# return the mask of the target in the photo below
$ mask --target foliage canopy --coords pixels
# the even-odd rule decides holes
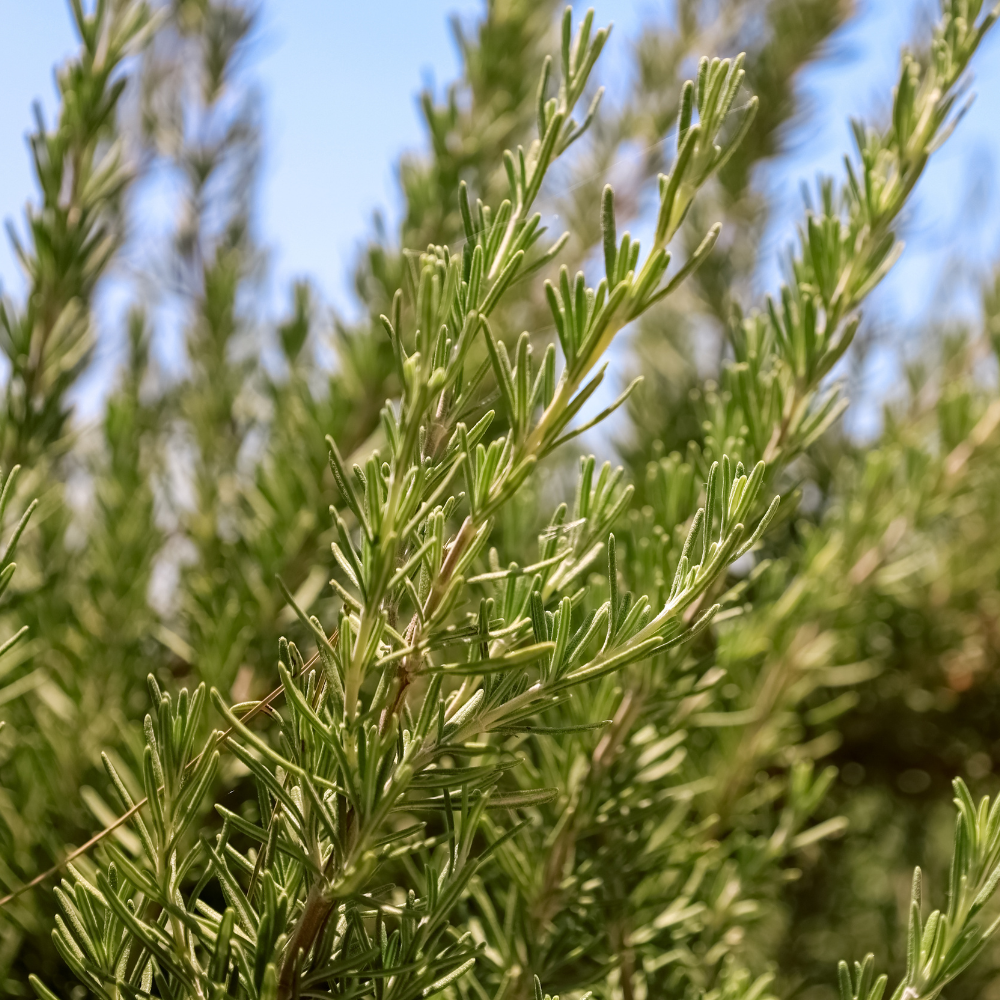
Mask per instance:
[[[25,496],[0,562],[4,625],[0,701],[6,708],[0,847],[8,992],[25,970],[39,1000],[74,994],[69,977],[47,971],[47,934],[71,975],[94,997],[123,998],[461,997],[668,996],[748,1000],[793,993],[810,960],[782,946],[796,881],[848,827],[835,786],[842,720],[892,667],[894,643],[873,641],[872,608],[930,606],[944,629],[968,594],[996,594],[989,559],[963,580],[970,554],[996,523],[993,442],[1000,406],[973,369],[976,348],[955,342],[938,383],[914,381],[911,421],[889,419],[877,448],[857,450],[835,428],[848,400],[836,375],[862,327],[860,308],[900,255],[899,221],[930,157],[958,123],[965,71],[1000,9],[946,0],[927,49],[903,55],[885,126],[857,124],[841,183],[825,178],[808,206],[780,293],[754,306],[740,294],[763,211],[749,181],[791,112],[793,76],[850,11],[805,0],[726,4],[737,38],[762,13],[769,28],[745,54],[697,61],[692,80],[677,80],[706,31],[699,4],[683,4],[673,30],[643,34],[636,91],[604,121],[595,68],[611,30],[540,3],[491,3],[476,38],[461,34],[465,92],[423,100],[432,156],[403,162],[403,249],[374,242],[357,266],[365,320],[336,328],[337,370],[317,365],[316,301],[306,284],[293,289],[291,315],[273,331],[279,363],[254,364],[254,289],[261,267],[251,211],[259,148],[254,96],[239,62],[255,27],[247,8],[221,0],[72,6],[82,49],[61,73],[62,112],[52,132],[40,120],[31,144],[41,200],[17,249],[30,281],[24,305],[4,304],[0,327],[10,367],[0,443],[8,466],[0,513]],[[1000,865],[1000,802],[975,801],[960,777],[947,903],[925,916],[917,867],[895,1000],[935,999],[990,944]],[[175,172],[182,195],[177,232],[142,265],[158,299],[129,315],[126,368],[109,401],[96,453],[74,434],[67,397],[93,346],[92,294],[124,244],[136,175],[155,165]],[[624,143],[654,137],[639,176],[655,193],[648,248],[619,228],[640,195],[592,186]],[[186,376],[165,383],[150,361],[157,309],[179,305],[186,316]],[[620,408],[635,417],[623,467],[568,453]],[[657,391],[632,384],[594,413],[626,327]],[[713,379],[698,378],[671,326],[695,321],[721,344]],[[841,1000],[882,1000],[888,980],[871,956],[837,972]],[[75,519],[64,501],[74,461],[94,484],[91,510]],[[998,347],[996,291],[986,294],[986,343]],[[167,601],[149,599],[164,565],[177,576]],[[56,873],[57,913],[30,887]],[[557,207],[571,231],[552,239],[545,223]],[[942,565],[957,597],[933,590]],[[15,545],[26,555],[13,589]]]

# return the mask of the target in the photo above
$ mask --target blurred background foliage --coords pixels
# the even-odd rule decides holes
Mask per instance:
[[[80,50],[59,72],[59,118],[38,123],[29,143],[37,187],[16,245],[28,291],[2,304],[0,342],[7,364],[0,432],[0,464],[25,466],[6,532],[34,495],[42,502],[20,544],[18,573],[0,616],[0,640],[29,624],[29,636],[0,661],[0,884],[6,892],[39,873],[114,817],[99,756],[107,748],[122,772],[132,772],[149,671],[169,685],[207,680],[241,701],[271,689],[277,636],[298,630],[274,580],[279,575],[309,612],[333,620],[330,504],[334,499],[324,435],[333,434],[345,455],[379,439],[378,410],[394,389],[391,347],[379,322],[404,280],[403,247],[459,243],[463,228],[454,195],[460,180],[494,203],[507,182],[495,166],[534,126],[538,67],[552,46],[559,5],[549,0],[490,0],[477,21],[455,30],[464,71],[442,97],[421,96],[427,142],[398,163],[404,208],[397,232],[376,226],[354,264],[355,319],[334,315],[305,282],[287,289],[288,315],[271,325],[262,306],[268,267],[256,224],[261,156],[267,143],[254,67],[257,13],[234,0],[108,0],[91,13],[71,3]],[[732,577],[750,602],[740,627],[710,636],[693,655],[715,658],[724,726],[706,717],[690,727],[698,772],[715,780],[693,805],[703,820],[756,841],[776,777],[803,760],[840,769],[821,811],[839,837],[805,845],[744,893],[761,901],[764,917],[726,925],[760,970],[778,968],[777,994],[832,999],[835,960],[874,950],[885,967],[900,968],[909,870],[921,860],[943,884],[952,775],[963,774],[977,791],[993,791],[1000,744],[1000,424],[996,359],[1000,344],[1000,278],[983,281],[978,321],[892,331],[892,316],[865,327],[834,374],[851,382],[876,331],[899,351],[907,378],[884,405],[876,438],[856,441],[836,420],[779,466],[774,486],[792,498],[764,546]],[[790,124],[824,112],[801,102],[795,81],[856,11],[850,0],[679,0],[653,8],[635,42],[632,90],[603,106],[591,134],[543,198],[543,212],[566,220],[573,236],[562,257],[572,270],[593,265],[601,237],[596,206],[605,180],[627,151],[630,171],[615,179],[619,225],[644,225],[640,189],[665,166],[682,82],[700,53],[747,51],[747,83],[762,108],[744,142],[683,227],[689,251],[714,220],[723,220],[722,245],[680,294],[636,324],[623,366],[645,376],[612,440],[587,443],[622,460],[636,493],[616,528],[635,590],[657,586],[651,550],[692,514],[705,459],[722,447],[752,450],[739,401],[741,311],[752,306],[761,244],[770,216],[766,171],[783,152]],[[127,272],[127,348],[100,420],[90,427],[74,421],[70,400],[96,349],[95,291],[110,275],[142,203],[136,186],[149,175],[169,176],[178,200],[171,227]],[[54,900],[42,887],[0,911],[0,994],[27,996],[26,971],[58,968],[49,936]],[[1000,950],[993,948],[949,994],[989,998],[1000,990]],[[497,318],[496,329],[551,332],[544,301]],[[179,375],[160,370],[150,347],[165,336],[183,344]],[[538,962],[559,944],[550,913],[536,910]],[[527,535],[539,517],[528,507],[502,530]],[[236,786],[241,776],[224,766],[221,781]],[[561,988],[555,962],[545,988]]]

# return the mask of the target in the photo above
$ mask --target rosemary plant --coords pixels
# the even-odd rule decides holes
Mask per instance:
[[[0,879],[8,892],[64,856],[66,843],[108,820],[106,812],[96,815],[80,800],[80,787],[96,780],[97,747],[118,744],[121,730],[143,704],[128,705],[139,656],[150,635],[143,577],[151,559],[132,558],[156,552],[158,534],[151,529],[152,495],[138,460],[127,390],[106,415],[106,455],[85,450],[72,420],[71,396],[93,355],[97,336],[91,304],[126,237],[125,208],[139,167],[133,146],[120,126],[133,64],[156,24],[146,3],[69,4],[79,49],[55,74],[61,104],[55,122],[46,123],[39,110],[28,143],[37,194],[28,206],[22,226],[8,228],[27,286],[23,303],[5,296],[0,311],[0,344],[7,369],[0,429],[3,466],[23,465],[18,492],[6,511],[23,510],[34,496],[39,508],[20,546],[20,569],[2,608],[4,640],[27,628],[26,638],[6,653],[0,674],[0,701],[6,726],[0,741],[4,795],[0,808]],[[44,936],[53,916],[48,901],[26,895],[4,911],[0,926],[0,991],[9,990],[9,971],[21,955],[32,954],[32,963],[56,960]],[[66,503],[65,481],[75,471],[112,466],[119,479],[102,484],[85,555],[75,552],[66,537],[73,519]],[[110,561],[117,586],[103,587]]]
[[[894,226],[931,153],[953,128],[961,76],[999,9],[987,14],[981,0],[947,0],[927,56],[904,56],[888,129],[855,129],[858,149],[841,192],[824,184],[779,301],[735,320],[721,387],[698,396],[700,438],[639,470],[640,508],[622,472],[584,456],[573,497],[540,512],[545,462],[632,397],[636,382],[597,416],[583,416],[607,373],[607,349],[626,325],[656,315],[708,261],[721,229],[707,225],[690,241],[700,204],[752,129],[758,102],[748,91],[743,58],[704,60],[676,98],[675,153],[661,176],[651,248],[621,233],[611,186],[596,204],[603,274],[596,283],[560,264],[569,236],[547,241],[540,198],[554,163],[593,126],[602,95],[589,84],[609,31],[563,14],[558,59],[545,58],[532,107],[534,137],[471,171],[440,148],[432,181],[453,200],[409,221],[416,235],[462,227],[457,237],[402,254],[397,274],[374,252],[362,272],[384,301],[382,353],[368,373],[392,391],[373,428],[339,415],[353,438],[328,437],[337,618],[324,623],[281,584],[297,632],[278,641],[277,686],[267,697],[236,702],[206,683],[171,694],[154,675],[135,776],[110,755],[103,762],[123,812],[92,851],[75,851],[59,888],[54,943],[76,977],[94,996],[274,1000],[305,996],[545,998],[543,991],[760,999],[773,981],[752,947],[792,860],[845,827],[823,809],[836,771],[815,768],[822,747],[805,748],[788,715],[819,691],[819,723],[843,710],[823,693],[840,684],[827,643],[800,628],[803,594],[818,600],[831,553],[821,545],[794,579],[760,565],[742,580],[729,567],[754,556],[796,498],[773,495],[845,405],[828,381],[859,328],[858,308],[899,256]],[[251,544],[224,545],[220,477],[233,474],[239,442],[209,432],[229,428],[247,371],[226,364],[247,245],[221,239],[214,257],[192,242],[198,316],[191,339],[196,378],[178,395],[199,438],[203,561],[189,574],[191,660],[227,688],[248,644],[255,581],[213,583],[234,551],[246,567]],[[981,917],[1000,880],[1000,807],[974,803],[961,781],[949,906],[924,920],[915,877],[906,974],[893,999],[934,998],[982,949],[994,927]],[[298,361],[310,331],[310,299],[302,288],[279,339],[301,407],[275,433],[294,456],[297,429],[323,422]],[[842,1000],[881,1000],[871,959],[839,974]],[[256,506],[272,518],[287,459],[278,455],[255,472]],[[512,324],[542,303],[555,334],[550,344]],[[771,634],[770,661],[732,694],[722,680],[758,658]],[[445,113],[425,107],[436,138],[462,125],[454,100]],[[874,517],[844,553],[884,543],[884,518]],[[311,524],[273,537],[302,549],[319,535]],[[863,554],[841,578],[858,589],[871,574]],[[315,497],[320,473],[308,461],[297,496]],[[219,400],[206,391],[219,370],[232,377]],[[224,20],[231,57],[246,27]],[[675,242],[691,245],[681,265],[670,266]],[[58,996],[32,975],[39,1000]],[[224,761],[232,792],[217,795]],[[227,629],[211,631],[221,608]],[[224,728],[206,732],[210,712]]]
[[[526,783],[561,784],[568,791],[544,810],[547,821],[518,835],[475,903],[498,981],[513,966],[542,971],[543,981],[562,991],[581,988],[608,970],[625,997],[642,986],[652,994],[724,989],[733,981],[765,989],[767,966],[753,959],[753,942],[776,932],[774,897],[786,876],[781,866],[846,826],[843,816],[812,823],[837,772],[812,766],[835,746],[836,734],[823,726],[856,703],[857,693],[842,689],[872,676],[875,664],[855,665],[816,631],[833,609],[862,598],[864,577],[852,567],[870,548],[874,556],[899,504],[917,494],[901,491],[889,504],[883,489],[879,508],[851,515],[853,530],[844,538],[832,515],[824,532],[817,532],[799,579],[765,561],[718,600],[727,608],[708,639],[628,669],[622,681],[578,698],[566,721],[578,723],[599,713],[615,720],[604,734],[554,747],[525,745],[534,768],[516,772]],[[793,268],[799,290],[782,296],[813,304],[779,313],[774,305],[732,325],[733,360],[725,368],[721,386],[698,395],[703,440],[634,469],[640,500],[629,513],[627,543],[629,576],[663,600],[696,511],[711,497],[711,467],[731,448],[753,460],[767,457],[771,483],[829,426],[846,401],[823,379],[841,357],[860,317],[823,290],[812,268],[830,266],[830,289],[858,288],[849,300],[854,311],[900,248],[890,228],[927,157],[947,131],[956,83],[990,20],[957,29],[947,8],[921,77],[912,56],[904,55],[891,128],[880,134],[856,126],[863,177],[851,184],[858,169],[848,164],[849,182],[837,200],[828,185],[824,213],[810,213]],[[832,259],[817,234],[822,229],[852,248]],[[890,191],[877,208],[869,208],[863,191]],[[670,776],[673,786],[657,795],[646,783]],[[641,434],[649,431],[640,394],[635,416]],[[876,261],[868,248],[877,237],[883,247]],[[928,123],[920,139],[912,139],[916,121]],[[884,151],[879,157],[865,154],[865,142]],[[749,597],[762,606],[749,611],[740,606]],[[805,704],[811,725],[794,712]]]
[[[404,395],[382,411],[386,448],[351,472],[330,439],[333,474],[353,527],[338,513],[334,553],[344,573],[343,608],[333,639],[312,619],[320,662],[307,670],[295,645],[282,643],[281,679],[291,719],[278,749],[251,730],[246,717],[213,691],[213,701],[231,728],[225,737],[213,733],[199,755],[193,742],[207,698],[203,688],[174,702],[153,683],[157,717],[148,716],[143,772],[149,818],[131,817],[146,857],[135,861],[108,841],[115,865],[92,886],[83,876],[56,934],[60,950],[89,987],[103,991],[131,981],[136,989],[209,995],[236,969],[245,989],[284,997],[318,983],[379,968],[378,991],[411,996],[442,988],[471,969],[473,946],[450,926],[451,909],[501,838],[485,849],[475,843],[485,809],[517,810],[548,799],[553,791],[505,792],[497,786],[517,759],[483,738],[525,727],[542,710],[626,664],[690,639],[710,623],[718,604],[695,614],[696,604],[734,558],[753,545],[776,506],[750,531],[745,522],[763,484],[764,466],[748,470],[726,458],[712,472],[705,511],[694,521],[667,600],[660,606],[619,597],[612,556],[612,597],[585,617],[573,611],[584,595],[571,587],[595,557],[619,496],[611,489],[581,490],[584,527],[560,529],[568,513],[560,506],[534,565],[478,570],[494,518],[548,453],[583,429],[571,423],[603,378],[602,356],[616,332],[698,267],[718,233],[711,229],[700,251],[668,278],[668,245],[697,190],[725,160],[753,117],[753,99],[733,124],[727,117],[744,77],[738,61],[704,62],[697,82],[685,85],[675,169],[661,180],[655,245],[641,263],[638,243],[616,237],[612,193],[603,199],[605,276],[595,289],[563,272],[559,287],[546,286],[564,357],[558,380],[553,346],[534,371],[526,334],[509,355],[488,318],[513,285],[552,261],[561,243],[539,249],[544,228],[532,207],[549,166],[586,130],[595,106],[579,125],[573,115],[607,35],[587,14],[574,39],[566,11],[558,87],[547,59],[539,85],[537,141],[504,156],[510,195],[494,209],[458,190],[467,239],[461,255],[436,247],[407,258],[413,309],[398,294],[386,323]],[[215,769],[222,741],[251,769],[264,794],[257,825],[227,813],[219,841],[178,853]],[[429,861],[407,895],[383,905],[371,879],[395,854],[426,849],[424,825],[399,824],[399,817],[429,809],[444,812],[447,862]],[[469,424],[477,405],[476,388],[490,371],[500,388],[509,430],[489,441],[493,410]],[[195,865],[222,884],[231,906],[226,914],[207,908],[199,889],[182,902],[178,886]],[[355,954],[354,937],[375,902],[382,946]],[[252,862],[230,839],[259,834],[266,849]],[[242,861],[254,880],[248,896],[233,874]],[[488,357],[470,371],[467,357],[480,338]],[[126,809],[133,808],[132,795],[110,767]],[[446,526],[461,503],[467,511],[450,537]],[[468,587],[486,590],[470,612]],[[107,916],[113,937],[93,936]],[[142,905],[130,909],[124,900],[138,890]],[[122,932],[136,947],[111,945]]]

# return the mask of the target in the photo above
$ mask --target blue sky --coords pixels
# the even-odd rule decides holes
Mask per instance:
[[[398,211],[394,166],[400,152],[423,142],[415,96],[423,81],[434,80],[439,90],[459,72],[447,20],[451,12],[470,19],[482,8],[479,0],[372,0],[266,0],[256,68],[265,96],[266,159],[262,193],[261,238],[271,255],[274,301],[282,301],[289,278],[308,274],[332,306],[351,311],[348,270],[357,245],[370,229],[372,211],[380,208],[392,223]],[[907,225],[909,248],[879,296],[879,307],[909,323],[928,313],[972,309],[971,286],[954,275],[956,260],[970,261],[978,273],[1000,255],[1000,187],[995,182],[1000,156],[1000,33],[996,30],[974,64],[977,100],[956,134],[932,162]],[[823,111],[822,122],[792,131],[788,151],[763,178],[779,209],[764,246],[761,286],[773,289],[778,279],[776,262],[799,214],[798,182],[813,179],[818,170],[840,173],[840,157],[849,148],[848,115],[885,112],[901,45],[932,8],[926,0],[860,0],[857,17],[837,36],[830,52],[800,80],[801,93]],[[0,218],[18,220],[33,189],[24,137],[31,124],[31,103],[38,98],[50,116],[56,107],[52,68],[75,48],[64,0],[0,0]],[[598,22],[616,22],[605,66],[605,82],[624,91],[629,43],[645,17],[669,9],[665,0],[595,0]],[[5,239],[0,247],[0,275],[7,290],[17,295],[22,283]]]

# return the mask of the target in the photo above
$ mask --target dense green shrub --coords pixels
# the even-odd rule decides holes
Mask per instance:
[[[927,916],[918,869],[901,929],[891,875],[926,847],[941,901],[938,842],[915,834],[944,779],[987,775],[996,592],[995,434],[1000,408],[980,360],[996,343],[1000,297],[986,290],[984,334],[932,345],[875,447],[858,449],[835,428],[847,400],[837,381],[867,297],[898,257],[897,222],[931,154],[953,128],[964,71],[996,13],[974,0],[946,2],[927,50],[904,56],[885,127],[858,126],[842,184],[820,183],[779,296],[754,307],[746,291],[766,208],[750,183],[794,109],[793,75],[849,13],[848,6],[796,0],[721,5],[747,55],[698,62],[694,80],[679,80],[717,5],[681,4],[676,25],[642,34],[635,91],[604,116],[593,79],[608,30],[532,2],[491,3],[476,37],[461,36],[466,78],[443,106],[423,100],[432,154],[404,160],[401,246],[373,242],[357,266],[364,321],[336,328],[337,370],[323,371],[313,293],[297,285],[289,318],[273,331],[281,365],[258,365],[254,188],[260,141],[253,87],[240,64],[255,25],[243,5],[190,0],[155,8],[129,0],[75,13],[82,53],[63,70],[61,120],[32,140],[41,199],[20,254],[31,281],[24,307],[5,306],[2,341],[11,363],[3,430],[4,461],[29,468],[14,503],[22,563],[4,604],[1,840],[6,991],[48,998],[81,989],[106,997],[544,995],[764,997],[822,984],[833,958],[874,948],[900,978],[893,1000],[937,996],[987,945],[1000,861],[1000,811],[955,780],[957,819],[947,901]],[[145,263],[151,313],[130,314],[127,362],[109,401],[97,451],[73,434],[67,398],[93,343],[90,296],[121,243],[143,170],[173,171],[183,195],[176,233]],[[647,380],[595,415],[609,347],[628,326]],[[150,344],[164,303],[185,315],[186,373],[171,383],[150,364]],[[618,470],[572,449],[622,405],[633,417]],[[871,957],[838,975],[841,1000],[879,1000],[887,984]],[[648,183],[659,186],[649,249],[619,231]],[[619,150],[638,138],[649,144],[634,178],[616,194],[600,182]],[[720,343],[718,368],[707,381],[692,360],[690,332]],[[82,464],[94,502],[74,520],[63,494]],[[158,566],[177,572],[170,601],[149,600]],[[55,896],[23,884],[54,863]],[[552,241],[543,222],[556,208],[571,232]],[[53,969],[49,929],[71,975]],[[42,500],[22,538],[30,496]]]

